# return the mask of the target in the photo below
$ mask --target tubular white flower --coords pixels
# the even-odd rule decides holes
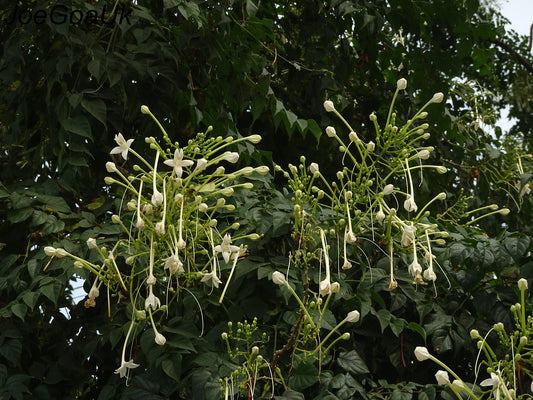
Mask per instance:
[[[415,348],[414,353],[418,361],[423,361],[429,359],[431,356],[429,352],[426,347],[420,346],[419,346]]]
[[[136,211],[137,217],[136,226],[140,231],[144,226],[144,221],[142,218],[141,209],[140,209],[142,194],[143,181],[141,179],[139,190],[139,192],[137,204],[137,213]]]
[[[121,379],[127,375],[128,369],[133,369],[139,367],[139,364],[134,363],[133,360],[126,361],[122,360],[121,365],[120,367],[115,370],[114,374],[119,374]]]
[[[331,112],[335,111],[335,108],[333,102],[329,100],[326,100],[323,105],[326,112]]]
[[[165,262],[164,269],[169,269],[170,274],[173,275],[177,273],[184,273],[183,263],[182,262],[179,258],[178,254],[176,253],[165,259]]]
[[[408,195],[407,199],[404,202],[404,207],[406,211],[411,212],[416,212],[418,209],[418,207],[412,195]]]
[[[134,139],[129,139],[126,141],[121,132],[114,136],[116,137],[114,139],[118,146],[117,146],[110,151],[110,154],[121,154],[124,160],[127,160],[127,155],[131,145],[133,143]]]
[[[401,241],[401,245],[404,246],[408,246],[412,244],[415,239],[416,231],[416,226],[410,225],[404,225],[403,227]]]
[[[222,282],[218,277],[215,270],[204,274],[201,280],[201,282],[205,282],[211,280],[214,287],[217,288],[218,288],[220,283],[222,283]]]
[[[153,286],[149,284],[149,296],[146,298],[145,303],[145,309],[147,310],[150,308],[154,311],[158,309],[161,305],[161,303],[158,297],[156,297],[153,293]]]
[[[325,262],[326,276],[324,280],[320,281],[319,286],[319,290],[321,295],[323,296],[327,295],[331,293],[330,267],[329,262],[329,258],[325,236],[324,230],[320,229],[322,248],[324,256]]]
[[[416,249],[416,243],[413,239],[413,255],[414,257],[412,263],[408,266],[408,270],[409,272],[413,277],[415,281],[419,283],[422,282],[422,267],[418,261]]]
[[[278,285],[282,285],[286,284],[286,280],[285,275],[278,271],[275,271],[272,275],[272,279],[273,283]]]

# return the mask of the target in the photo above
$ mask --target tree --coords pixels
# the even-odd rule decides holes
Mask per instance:
[[[377,397],[381,391],[415,393],[432,380],[433,372],[418,365],[409,368],[412,348],[426,341],[468,377],[477,348],[467,335],[472,326],[481,330],[500,320],[509,324],[506,307],[515,301],[512,286],[518,277],[531,277],[529,268],[531,199],[527,195],[530,176],[529,69],[532,57],[524,52],[526,40],[504,30],[502,17],[496,10],[480,8],[478,1],[428,1],[317,2],[173,1],[68,2],[63,6],[33,1],[3,7],[1,77],[1,136],[0,236],[2,320],[0,383],[5,397],[22,398],[29,393],[41,398],[89,398],[140,397],[212,398],[219,389],[218,378],[228,377],[239,359],[229,362],[220,335],[230,320],[243,323],[241,330],[261,329],[281,341],[265,345],[271,355],[296,332],[298,307],[283,289],[276,291],[266,277],[286,266],[289,254],[302,239],[308,247],[320,247],[320,235],[299,232],[285,178],[279,172],[271,179],[255,176],[256,194],[236,193],[236,216],[249,230],[267,234],[260,242],[249,243],[250,252],[224,306],[205,305],[206,337],[198,339],[198,325],[177,316],[168,327],[176,343],[167,357],[158,353],[147,330],[134,345],[148,370],[134,372],[131,386],[125,387],[114,371],[120,363],[120,347],[129,327],[127,318],[113,307],[113,319],[107,318],[104,301],[87,310],[83,299],[73,306],[71,276],[82,276],[88,293],[94,276],[77,269],[66,258],[50,260],[42,249],[49,244],[96,263],[98,257],[87,249],[86,240],[98,236],[111,242],[122,234],[108,216],[120,209],[122,192],[104,186],[105,166],[117,132],[135,140],[137,152],[148,160],[154,157],[148,145],[142,146],[145,137],[162,137],[156,124],[138,111],[147,104],[167,131],[171,140],[184,145],[212,125],[214,135],[239,139],[258,132],[264,138],[257,148],[242,142],[235,147],[242,165],[297,163],[300,153],[318,164],[323,175],[332,180],[341,165],[336,143],[323,134],[324,127],[334,124],[344,141],[349,135],[323,107],[324,100],[330,99],[366,144],[375,138],[370,114],[385,122],[389,103],[400,77],[408,80],[407,90],[399,92],[395,107],[397,121],[405,121],[436,92],[446,92],[445,101],[430,110],[428,145],[436,147],[432,162],[446,166],[451,174],[427,173],[416,201],[423,205],[441,191],[446,191],[448,211],[440,221],[453,238],[438,256],[452,284],[437,283],[437,299],[431,290],[415,291],[406,272],[398,292],[389,292],[383,281],[367,282],[363,274],[368,261],[361,259],[356,273],[346,277],[353,291],[342,295],[351,308],[366,309],[357,336],[339,350],[318,384],[318,369],[305,363],[291,367],[286,352],[278,353],[278,365],[291,376],[290,385],[309,396],[324,396],[328,390],[341,399],[349,390]],[[462,228],[452,223],[458,220],[464,225],[472,219],[465,211],[494,203],[511,208],[510,215],[495,214]],[[508,135],[496,128],[493,136],[486,133],[506,103],[520,122]],[[387,259],[381,251],[362,245],[378,278]],[[184,296],[178,315],[198,317],[194,298]],[[348,311],[339,301],[331,306],[337,322]],[[117,154],[111,158],[120,171],[131,167]],[[199,289],[193,293],[207,303],[207,293]],[[292,282],[304,293],[306,288],[292,275]],[[411,262],[406,251],[399,265]],[[375,383],[382,377],[395,386]],[[280,309],[280,300],[288,301],[287,310]],[[288,390],[282,399],[298,396]]]

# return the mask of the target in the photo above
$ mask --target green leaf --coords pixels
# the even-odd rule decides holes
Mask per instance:
[[[17,399],[23,399],[25,394],[31,394],[31,393],[27,386],[30,380],[30,376],[22,374],[16,374],[18,375],[13,375],[8,378],[6,382],[5,390],[9,393],[10,397]]]
[[[33,208],[29,208],[18,209],[13,212],[9,213],[8,216],[9,221],[13,223],[19,223],[25,221],[31,217],[33,213]]]
[[[12,364],[16,364],[19,362],[22,352],[22,344],[20,340],[15,339],[11,339],[3,342],[0,346],[0,355],[2,356]]]
[[[166,375],[178,382],[180,381],[180,375],[182,356],[179,354],[173,354],[171,359],[163,360],[161,366]]]
[[[88,119],[84,116],[77,116],[61,121],[62,127],[67,131],[89,139],[92,141],[93,139],[91,131],[91,127]]]
[[[21,319],[23,321],[24,321],[27,311],[28,307],[24,304],[22,303],[18,303],[11,306],[11,310],[13,313],[15,315]]]
[[[284,392],[282,396],[275,396],[274,399],[277,400],[305,400],[305,398],[303,394],[294,390],[289,389],[285,391]]]
[[[342,368],[348,372],[355,374],[362,374],[369,373],[369,370],[364,361],[355,350],[351,350],[346,352],[341,352],[337,360],[338,365]]]
[[[312,363],[302,363],[297,366],[293,371],[293,373],[289,380],[290,386],[296,390],[302,390],[307,388],[313,385],[318,382],[319,371],[316,366]]]
[[[426,341],[426,332],[424,328],[420,325],[414,322],[411,322],[407,324],[406,328],[418,333],[419,333],[422,338],[423,338],[424,342]]]
[[[107,114],[106,110],[106,106],[103,100],[99,99],[92,100],[84,98],[81,102],[82,107],[90,113],[94,117],[99,121],[107,128],[106,121]]]
[[[254,17],[256,14],[258,10],[258,6],[251,0],[247,0],[246,3],[246,12],[250,17]]]
[[[26,292],[22,297],[22,299],[27,306],[28,306],[32,311],[39,297],[39,293],[35,292]]]

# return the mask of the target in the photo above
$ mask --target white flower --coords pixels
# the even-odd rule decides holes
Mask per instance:
[[[404,246],[408,246],[412,244],[415,238],[416,231],[416,227],[412,225],[405,225],[403,228],[401,241],[401,245]]]
[[[389,195],[394,191],[394,187],[393,184],[387,184],[383,189],[382,193],[383,195],[384,196]]]
[[[417,153],[418,158],[423,160],[427,160],[429,158],[430,154],[430,153],[427,149],[423,149],[418,152]]]
[[[528,289],[528,283],[526,279],[522,278],[518,280],[518,287],[520,291],[524,291]]]
[[[172,167],[178,179],[182,177],[183,171],[183,167],[187,167],[193,165],[193,161],[189,160],[184,160],[183,157],[183,149],[176,149],[174,154],[174,158],[171,160],[165,160],[164,163],[165,164]]]
[[[156,332],[155,335],[155,343],[161,346],[162,346],[166,343],[166,339],[165,336],[158,332]]]
[[[325,296],[331,293],[331,285],[330,278],[327,276],[324,280],[320,281],[319,286],[320,295]]]
[[[153,286],[149,286],[149,296],[146,298],[145,303],[145,309],[147,309],[151,307],[153,311],[157,310],[161,305],[159,298],[154,295],[152,289]]]
[[[279,285],[283,285],[286,283],[286,279],[284,275],[280,272],[279,271],[275,271],[272,275],[272,279],[273,283]]]
[[[223,239],[221,244],[214,247],[215,252],[223,253],[222,254],[222,255],[226,263],[228,263],[230,259],[231,253],[239,251],[241,249],[237,246],[233,245],[231,245],[231,237],[227,232],[223,238]]]
[[[376,214],[375,217],[377,221],[382,222],[385,218],[386,217],[385,214],[381,208]]]
[[[408,195],[407,199],[404,202],[404,207],[406,211],[411,212],[416,212],[418,208],[412,195]]]
[[[88,248],[91,249],[97,248],[97,246],[96,239],[92,238],[88,238],[86,243]]]
[[[357,238],[351,229],[346,232],[345,237],[346,242],[351,244],[352,243],[356,242]]]
[[[448,372],[443,370],[438,370],[435,375],[436,380],[439,385],[445,385],[450,383]]]
[[[493,386],[491,387],[496,388],[499,386],[500,382],[499,377],[496,373],[492,372],[490,374],[491,377],[486,379],[481,382],[480,383],[481,386]]]
[[[352,263],[350,261],[346,260],[345,260],[342,266],[342,270],[348,270],[352,268]]]
[[[110,151],[110,154],[121,154],[123,158],[123,159],[127,160],[127,155],[131,145],[134,140],[135,139],[129,139],[126,141],[121,132],[114,136],[116,137],[114,139],[118,146],[114,148]]]
[[[122,360],[121,365],[120,367],[115,370],[115,374],[120,374],[120,378],[122,378],[126,376],[128,369],[133,369],[139,367],[139,364],[134,363],[133,360],[126,361]]]
[[[107,172],[112,173],[117,171],[117,167],[116,167],[115,163],[111,162],[107,162],[105,166],[106,166],[106,168]]]
[[[402,78],[397,81],[397,90],[402,90],[406,89],[407,85],[407,82],[405,78]]]
[[[196,170],[201,171],[205,170],[206,167],[208,162],[207,161],[205,158],[201,158],[197,160]]]
[[[331,112],[335,111],[335,108],[333,102],[329,100],[326,100],[323,105],[326,112]]]
[[[177,254],[173,254],[173,255],[165,259],[165,262],[164,269],[169,269],[170,274],[182,273],[185,272],[183,266],[183,264],[179,258]]]
[[[319,173],[319,165],[316,163],[311,163],[309,167],[309,171],[313,174]]]
[[[90,290],[88,296],[88,297],[93,299],[98,297],[99,295],[99,291],[98,287],[93,285]]]
[[[236,152],[227,152],[223,154],[222,159],[227,161],[231,163],[235,163],[237,162],[239,158],[239,154]]]
[[[442,92],[439,92],[434,94],[431,100],[432,103],[438,103],[442,102],[444,96]]]
[[[426,347],[419,346],[415,348],[414,353],[418,361],[423,361],[429,359],[431,356],[429,352]]]
[[[212,280],[212,283],[215,288],[218,288],[220,283],[222,282],[218,277],[215,271],[213,271],[209,273],[204,273],[203,278],[202,276],[201,282],[205,282],[211,280]]]
[[[161,221],[156,223],[155,228],[156,233],[161,234],[159,235],[164,235],[165,233],[165,222],[163,221]]]
[[[336,131],[334,127],[330,126],[329,125],[326,129],[326,133],[328,137],[335,137],[336,135]]]
[[[408,266],[408,270],[409,272],[414,278],[416,282],[421,282],[422,280],[422,267],[418,261],[416,255],[412,263]]]
[[[348,313],[346,317],[346,321],[354,323],[359,321],[360,317],[360,315],[359,311],[355,310],[353,310]]]
[[[425,279],[429,281],[435,281],[437,277],[432,267],[428,267],[423,273],[424,280]]]
[[[162,193],[160,192],[154,187],[154,191],[151,198],[151,201],[154,206],[157,206],[163,203],[164,199]]]
[[[146,284],[150,286],[151,286],[155,285],[157,281],[156,277],[152,274],[150,274],[146,281]]]

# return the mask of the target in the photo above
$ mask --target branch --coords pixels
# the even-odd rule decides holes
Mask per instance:
[[[527,60],[511,46],[497,39],[492,41],[493,43],[507,51],[509,53],[521,64],[530,72],[533,73],[533,65]]]

